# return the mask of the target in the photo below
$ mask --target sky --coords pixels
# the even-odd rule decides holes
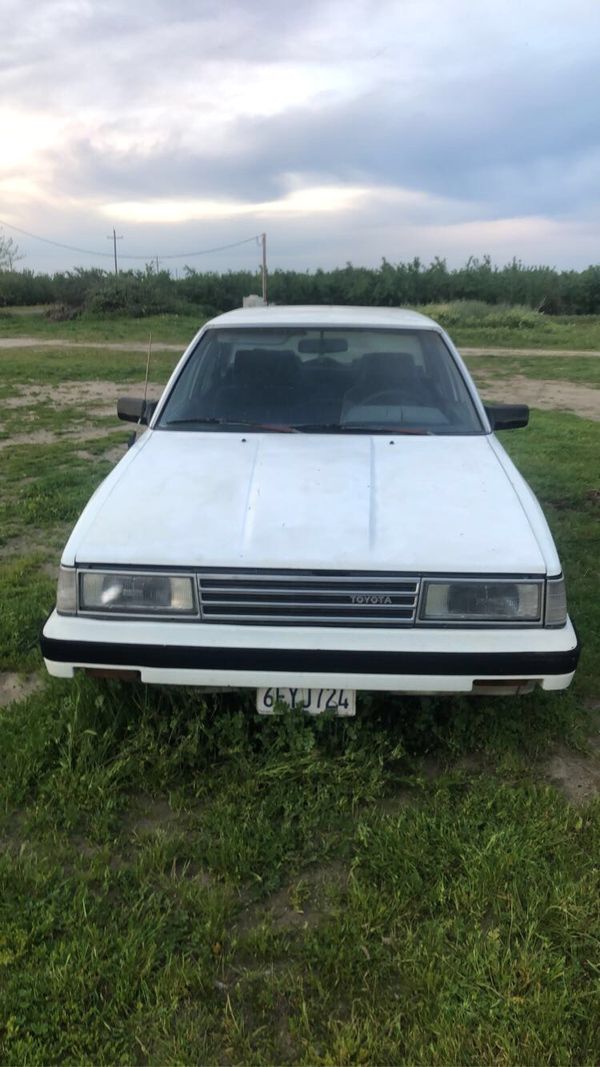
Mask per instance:
[[[141,268],[152,259],[180,274],[186,265],[202,270],[255,269],[261,253],[254,236],[266,231],[269,268],[316,269],[353,263],[366,266],[441,256],[453,267],[487,253],[499,264],[516,259],[574,269],[600,261],[600,0],[256,0],[28,0],[0,0],[0,231],[16,240],[24,256],[18,267],[49,272],[83,266],[112,267],[112,230],[117,230],[119,266]],[[9,226],[94,253],[71,252],[22,234]],[[247,243],[202,255],[191,255],[240,241]]]

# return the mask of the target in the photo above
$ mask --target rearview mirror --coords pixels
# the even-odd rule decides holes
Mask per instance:
[[[147,425],[150,421],[156,407],[156,401],[148,401],[141,398],[123,397],[118,399],[117,404],[117,410],[118,418],[122,420]]]
[[[485,410],[493,430],[511,429],[524,427],[528,425],[529,417],[529,406],[522,404],[499,404],[495,405],[485,405]]]
[[[328,353],[346,352],[348,349],[348,341],[344,338],[320,338],[316,339],[310,338],[305,338],[298,341],[298,352],[305,354],[315,354],[322,355]]]

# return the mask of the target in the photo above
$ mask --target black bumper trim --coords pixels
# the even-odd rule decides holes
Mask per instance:
[[[113,665],[133,668],[150,667],[159,668],[281,672],[404,675],[457,675],[509,677],[523,675],[537,678],[572,673],[576,668],[580,652],[580,642],[572,649],[558,652],[478,653],[366,651],[310,649],[280,649],[132,644],[59,640],[42,635],[40,643],[43,657],[51,661],[88,665]]]

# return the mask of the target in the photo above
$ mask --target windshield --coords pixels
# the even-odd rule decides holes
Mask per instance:
[[[167,430],[253,430],[282,432],[474,434],[484,432],[477,411],[461,375],[439,333],[430,330],[263,328],[208,329],[175,382],[157,426]]]

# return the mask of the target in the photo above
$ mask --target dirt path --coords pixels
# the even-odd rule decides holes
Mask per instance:
[[[521,348],[481,347],[471,347],[457,346],[462,356],[466,358],[479,356],[508,357],[551,357],[596,358],[600,357],[600,351],[595,350]]]
[[[533,408],[571,412],[583,418],[600,422],[600,389],[584,384],[563,380],[534,379],[523,375],[497,378],[486,368],[473,374],[484,401],[523,402]],[[92,379],[87,381],[67,380],[52,387],[52,407],[82,407],[93,410],[95,415],[115,415],[115,406],[118,396],[142,394],[143,383],[134,381],[117,383]],[[26,423],[26,410],[45,400],[47,389],[40,384],[17,384],[14,396],[3,401],[6,410],[22,409],[24,413],[24,424],[21,431],[10,438],[0,439],[0,451],[12,445],[23,444],[42,444],[67,438],[82,440],[103,436],[121,427],[115,422],[115,426],[98,429],[82,426],[66,427],[60,434],[47,430],[30,428]],[[158,399],[162,390],[162,384],[153,382],[148,385],[148,399]],[[131,345],[111,343],[99,343],[92,347],[131,350]],[[503,355],[543,354],[538,350],[504,350]],[[24,348],[39,343],[34,339],[20,338],[20,346]],[[483,354],[492,350],[480,349],[463,349],[463,354]],[[48,345],[66,344],[75,348],[88,346],[70,342],[42,342]],[[0,348],[13,343],[0,340]],[[587,352],[586,356],[593,358],[600,354]],[[134,350],[144,350],[145,346],[137,345]],[[179,349],[173,344],[169,349]]]
[[[133,352],[148,352],[148,342],[100,342],[86,341],[78,342],[59,339],[44,339],[25,337],[17,338],[0,338],[0,349],[8,349],[38,347],[80,349],[89,348]],[[154,351],[171,351],[183,353],[187,345],[187,341],[177,344],[154,341],[152,346]]]
[[[124,427],[117,422],[115,409],[117,397],[125,395],[142,395],[144,387],[143,383],[134,381],[117,383],[103,380],[67,380],[53,387],[52,405],[54,409],[77,407],[93,410],[95,415],[115,415],[115,425],[99,428],[83,425],[72,426],[66,425],[60,433],[27,425],[27,410],[45,399],[46,388],[37,384],[15,386],[15,395],[2,401],[7,411],[19,409],[24,413],[22,430],[0,441],[0,450],[20,444],[43,444],[65,439],[86,440],[104,436]],[[477,387],[485,401],[526,403],[533,408],[571,412],[583,418],[600,422],[600,389],[563,380],[534,379],[521,375],[498,379],[485,372],[479,372],[474,375]],[[149,399],[158,399],[163,388],[160,383],[150,382],[147,393]]]
[[[7,349],[36,347],[89,348],[136,352],[147,352],[148,342],[129,341],[125,342],[87,341],[78,342],[59,339],[41,339],[33,337],[19,337],[17,338],[0,338],[0,349]],[[475,347],[458,346],[463,357],[478,356],[533,357],[537,356],[544,357],[553,356],[557,357],[594,358],[600,357],[600,350],[578,350],[525,348]],[[153,340],[153,350],[181,352],[186,348],[187,342],[169,343]]]
[[[143,395],[145,383],[136,381],[115,383],[103,380],[72,381],[68,380],[53,386],[51,404],[54,409],[78,407],[92,410],[95,416],[114,415],[115,425],[96,428],[85,423],[75,426],[67,426],[59,432],[46,429],[26,429],[27,410],[46,399],[47,389],[41,385],[15,385],[15,395],[3,401],[6,410],[23,409],[23,432],[14,433],[9,437],[0,439],[0,451],[13,446],[52,443],[66,439],[79,441],[99,439],[118,430],[124,430],[128,427],[116,420],[116,400],[123,395]],[[150,401],[159,399],[163,387],[160,383],[148,382],[147,396]],[[117,459],[125,450],[125,446],[119,446],[113,451]]]
[[[475,381],[482,398],[487,401],[524,403],[535,409],[567,411],[593,421],[600,421],[600,389],[563,380],[544,380],[532,379],[522,375],[499,379],[488,377],[484,374],[474,374]]]
[[[144,381],[114,382],[98,379],[66,380],[58,384],[53,384],[50,402],[53,408],[80,406],[88,408],[94,405],[94,414],[116,413],[116,402],[119,397],[129,395],[143,395],[145,387]],[[48,387],[41,384],[23,385],[19,383],[15,388],[15,395],[1,401],[6,409],[26,408],[42,402],[48,403]],[[147,396],[149,400],[159,399],[164,386],[159,383],[150,381],[147,385]]]

